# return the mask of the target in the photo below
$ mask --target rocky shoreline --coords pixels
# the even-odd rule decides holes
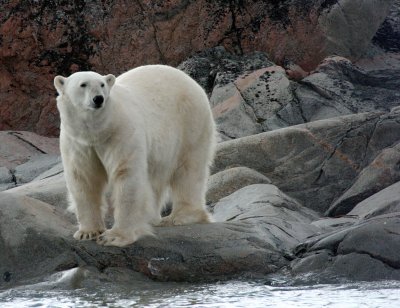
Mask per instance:
[[[177,17],[187,21],[193,17],[189,8],[204,4],[226,10],[224,1],[173,1],[170,7],[139,6],[136,2],[122,13],[117,1],[111,1],[108,7],[86,6],[78,10],[70,4],[66,16],[33,7],[32,11],[47,18],[30,20],[27,8],[11,0],[6,7],[16,15],[1,18],[0,45],[15,37],[9,49],[1,49],[0,79],[2,92],[0,114],[2,118],[0,137],[0,278],[0,290],[36,283],[40,288],[77,288],[96,285],[105,280],[118,283],[145,277],[158,281],[198,282],[234,279],[272,279],[283,276],[287,284],[307,284],[357,281],[400,280],[400,110],[399,1],[364,1],[358,15],[350,14],[360,0],[314,1],[302,9],[297,0],[283,0],[275,7],[258,0],[247,10],[232,6],[225,14],[215,15],[211,24],[223,27],[227,32],[216,33],[210,30],[208,23],[184,28],[192,34],[184,37],[202,37],[207,44],[199,39],[182,45],[171,34],[171,22]],[[59,131],[50,77],[56,72],[67,74],[78,69],[90,69],[115,73],[134,65],[146,63],[146,59],[176,65],[200,83],[207,92],[218,128],[219,142],[207,193],[207,204],[215,222],[210,224],[155,228],[155,236],[144,238],[125,248],[99,246],[94,242],[78,242],[71,237],[77,227],[75,217],[67,211],[67,195],[57,139],[21,130],[26,129],[53,136]],[[106,9],[120,16],[138,11],[133,20],[142,22],[145,11],[155,20],[146,20],[147,27],[136,42],[144,51],[150,45],[149,54],[139,53],[132,61],[126,52],[132,47],[124,44],[124,52],[116,60],[113,51],[119,40],[104,46],[99,24],[90,22],[96,16],[119,31],[117,38],[138,30],[138,23],[134,22],[126,29],[105,13]],[[20,38],[26,38],[25,32],[15,34],[19,20],[27,20],[30,30],[39,19],[46,25],[35,31],[42,40],[34,52],[24,46],[35,46],[39,41],[21,44]],[[50,36],[42,29],[52,29],[56,18],[70,20]],[[52,39],[71,41],[72,45],[54,46]],[[77,48],[85,37],[94,49]],[[178,55],[168,44],[172,37],[172,46],[183,46]],[[66,26],[74,30],[66,38],[62,28]],[[51,62],[54,56],[63,56],[66,62]],[[14,75],[10,75],[10,63],[18,63]],[[373,9],[380,3],[383,9],[375,14]],[[82,11],[90,17],[81,24]],[[265,33],[267,46],[260,43]],[[359,34],[360,24],[368,26]],[[340,20],[346,20],[341,27],[336,27]],[[32,74],[24,76],[27,66]],[[165,14],[172,6],[174,14]],[[75,37],[81,29],[85,35]],[[56,50],[59,54],[51,54],[47,50]],[[252,52],[257,49],[271,52]],[[236,18],[237,24],[228,23]],[[323,47],[314,42],[324,42]]]
[[[17,132],[1,132],[0,137],[20,143],[30,150],[35,162],[47,161],[46,168],[36,168],[41,163],[32,163],[32,158],[15,167],[10,167],[17,181],[36,175],[32,181],[10,188],[14,182],[7,183],[7,177],[2,176],[4,191],[0,193],[0,272],[3,276],[0,287],[7,288],[32,281],[42,281],[54,273],[80,268],[100,273],[113,268],[122,268],[141,273],[157,281],[210,281],[237,278],[259,278],[281,273],[295,282],[334,282],[339,279],[362,280],[400,279],[399,239],[400,233],[400,198],[398,189],[396,145],[400,139],[400,113],[371,112],[326,119],[223,142],[219,144],[212,175],[209,182],[208,200],[215,222],[211,224],[161,228],[156,228],[156,236],[144,238],[126,248],[102,247],[93,242],[77,242],[72,237],[75,227],[74,217],[65,211],[67,205],[65,184],[61,164],[55,160],[47,160],[48,153],[34,153],[55,140],[35,136],[37,144],[9,138]],[[86,276],[76,271],[82,284]],[[9,155],[10,166],[15,159]],[[367,181],[374,178],[381,181]]]

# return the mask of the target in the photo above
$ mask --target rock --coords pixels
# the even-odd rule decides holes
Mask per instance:
[[[300,258],[292,262],[291,269],[295,276],[294,279],[298,279],[303,282],[331,283],[341,281],[344,279],[353,280],[362,280],[367,281],[400,279],[400,259],[398,253],[400,246],[400,240],[398,242],[400,218],[398,213],[394,213],[375,217],[367,220],[361,220],[355,225],[320,236],[314,237],[297,247],[297,254]]]
[[[68,196],[64,174],[60,173],[53,176],[48,177],[39,180],[35,180],[31,182],[8,190],[3,193],[7,193],[20,196],[27,196],[36,199],[54,206],[64,212],[68,208],[69,204],[68,200]],[[76,221],[74,218],[72,221]]]
[[[219,144],[213,169],[214,173],[225,169],[230,166],[243,166],[256,170],[267,177],[284,192],[300,201],[303,205],[319,212],[323,212],[352,185],[364,166],[368,165],[383,149],[398,142],[400,137],[399,114],[365,113],[318,121],[224,142]]]
[[[40,291],[68,290],[85,289],[106,288],[111,292],[121,292],[121,288],[127,288],[129,291],[134,284],[136,289],[143,289],[144,291],[154,286],[154,282],[144,275],[126,268],[111,267],[101,271],[95,267],[91,266],[81,266],[70,269],[61,271],[56,273],[36,278],[27,285],[13,288],[13,290],[18,290],[31,292],[34,291]]]
[[[178,65],[178,68],[184,71],[199,83],[204,88],[207,93],[211,94],[214,87],[219,85],[222,86],[234,81],[240,76],[252,71],[257,70],[274,65],[274,64],[268,57],[266,53],[260,52],[254,52],[244,55],[236,55],[228,51],[223,46],[216,46],[218,47],[206,49],[193,55],[186,59]]]
[[[6,190],[10,188],[16,186],[14,177],[12,173],[8,168],[4,167],[0,167],[0,191]]]
[[[299,81],[301,80],[309,75],[309,72],[306,72],[303,68],[296,64],[292,62],[287,62],[289,63],[285,63],[285,66],[286,74],[290,80]]]
[[[4,131],[0,131],[0,166],[12,169],[19,165],[28,161],[30,157],[37,156],[43,154],[55,154],[59,155],[59,151],[58,138],[51,138],[45,137],[29,132]]]
[[[318,232],[318,228],[311,225],[311,221],[316,219],[320,216],[313,211],[303,207],[297,202],[280,191],[276,186],[268,184],[253,184],[240,189],[234,193],[220,200],[214,207],[213,217],[215,221],[220,222],[226,221],[233,222],[250,222],[268,231],[271,235],[263,239],[277,250],[282,250],[288,254],[293,247],[303,239]]]
[[[325,16],[320,21],[321,26],[327,38],[327,44],[326,49],[332,51],[332,54],[336,54],[355,59],[359,58],[365,51],[380,25],[384,21],[390,10],[392,3],[390,0],[375,0],[371,1],[355,0],[340,0],[336,1],[325,1],[322,5],[329,3],[336,3],[328,8]]]
[[[233,56],[220,47],[206,51],[192,57],[182,63],[179,67],[201,82],[208,91],[212,108],[218,131],[224,136],[224,140],[233,139],[303,123],[345,115],[365,112],[380,111],[387,112],[400,104],[400,97],[397,91],[400,79],[392,76],[400,76],[400,71],[395,69],[375,71],[365,71],[353,64],[346,58],[335,56],[324,59],[316,69],[302,79],[297,81],[289,80],[288,71],[268,60],[265,54],[257,53],[240,56]]]
[[[208,188],[206,197],[207,203],[215,203],[220,200],[220,199],[229,195],[243,187],[253,184],[269,184],[271,181],[266,177],[258,172],[245,167],[235,167],[217,173],[213,175],[209,178],[208,184]]]
[[[21,191],[27,184],[0,194],[0,272],[9,273],[10,279],[0,282],[0,288],[8,287],[35,279],[35,283],[54,273],[78,267],[92,266],[103,272],[108,268],[119,267],[143,273],[152,279],[166,281],[205,281],[247,276],[251,277],[264,275],[271,273],[288,264],[291,249],[319,229],[309,223],[317,215],[283,194],[274,186],[266,184],[253,185],[245,187],[218,203],[214,211],[219,223],[156,228],[156,237],[143,238],[130,246],[122,248],[100,246],[93,242],[81,242],[73,240],[72,235],[76,227],[65,218],[60,208],[26,196],[21,196]],[[58,274],[54,287],[74,284],[70,281],[86,281],[70,275],[62,280]],[[236,198],[234,209],[235,218],[222,216],[232,206],[225,199]],[[34,181],[30,185],[52,179],[50,178]],[[226,218],[232,221],[225,222]]]
[[[389,14],[381,25],[373,38],[373,43],[388,52],[399,52],[400,50],[400,0],[394,0],[390,10]]]
[[[30,132],[0,131],[0,191],[6,190],[21,184],[29,182],[41,173],[50,168],[56,163],[60,161],[59,152],[58,138],[51,138],[40,136]]]
[[[380,191],[359,203],[347,214],[351,216],[355,216],[366,219],[380,215],[398,212],[400,212],[400,195],[399,197],[400,182],[398,182]]]
[[[0,273],[9,273],[9,279],[0,281],[0,288],[4,288],[23,280],[28,280],[38,276],[53,273],[57,268],[62,269],[63,265],[70,266],[76,266],[74,254],[68,241],[72,236],[73,225],[62,219],[55,213],[53,207],[40,201],[24,196],[15,196],[8,193],[0,193]]]
[[[217,124],[218,130],[225,136],[229,138],[235,138],[247,135],[258,133],[262,131],[261,125],[257,123],[257,116],[254,111],[253,106],[251,106],[254,95],[249,96],[244,93],[247,87],[254,83],[273,63],[267,59],[267,55],[259,52],[250,54],[246,56],[236,56],[231,54],[221,47],[217,47],[200,53],[192,57],[181,63],[178,67],[183,70],[200,83],[210,95],[210,102],[213,109],[213,114]],[[257,97],[265,97],[266,91],[264,88],[262,93],[258,91]],[[265,81],[263,84],[265,89]]]
[[[68,75],[79,70],[94,70],[104,74],[108,73],[119,74],[134,66],[151,63],[162,63],[176,65],[192,54],[203,49],[222,45],[232,53],[244,54],[257,50],[269,53],[273,61],[282,64],[287,58],[309,72],[327,55],[338,54],[355,58],[359,57],[389,12],[391,1],[377,0],[362,0],[306,1],[295,0],[235,2],[203,0],[199,1],[129,2],[114,0],[106,3],[94,2],[50,2],[44,7],[41,2],[21,3],[15,0],[3,4],[0,31],[0,90],[2,105],[0,109],[0,130],[10,129],[27,130],[54,136],[58,134],[59,120],[54,99],[55,91],[51,82],[56,74]]]
[[[15,178],[17,185],[30,182],[44,172],[50,169],[61,161],[61,157],[58,155],[41,154],[41,155],[34,156],[29,159],[29,161],[16,167],[14,173]]]
[[[351,226],[355,223],[358,222],[358,217],[349,215],[347,216],[340,217],[338,218],[334,218],[324,217],[318,220],[313,221],[311,224],[317,227],[325,233],[326,233],[340,229],[346,227]]]
[[[242,221],[254,218],[272,217],[280,219],[283,221],[290,221],[310,223],[320,216],[313,211],[303,207],[295,200],[281,192],[276,186],[269,184],[254,184],[242,188],[236,191],[232,194],[222,199],[214,206],[213,217],[216,221]]]
[[[301,80],[295,87],[293,95],[296,99],[291,109],[297,108],[301,115],[301,121],[299,117],[297,123],[293,123],[293,119],[287,120],[284,114],[279,114],[282,121],[287,123],[286,126],[296,124],[334,117],[342,115],[359,113],[363,112],[380,111],[388,112],[391,108],[400,105],[400,98],[397,92],[398,85],[396,81],[393,82],[393,75],[398,75],[400,71],[391,71],[367,72],[354,65],[347,59],[335,56],[327,58],[308,76]]]
[[[54,166],[42,173],[33,179],[33,181],[36,181],[46,179],[60,174],[63,173],[64,169],[63,168],[62,162],[55,164]]]
[[[339,199],[334,202],[325,214],[328,216],[337,216],[344,215],[351,211],[358,203],[396,182],[400,181],[400,172],[399,168],[400,156],[400,144],[397,144],[392,147],[386,148],[365,168],[361,172],[354,183]]]

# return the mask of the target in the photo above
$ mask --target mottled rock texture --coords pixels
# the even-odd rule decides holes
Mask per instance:
[[[289,79],[290,72],[272,62],[262,53],[253,53],[240,57],[232,55],[222,48],[214,48],[197,54],[181,63],[179,67],[201,83],[210,95],[210,101],[218,130],[224,139],[233,139],[303,123],[345,115],[371,111],[389,111],[400,104],[400,96],[398,92],[400,76],[399,66],[382,70],[364,70],[345,58],[337,56],[327,57],[309,75],[298,81]]]
[[[267,52],[273,61],[282,64],[289,59],[307,70],[314,68],[325,56],[333,53],[356,59],[360,57],[390,9],[391,0],[367,0],[361,1],[339,0],[332,1],[322,0],[303,1],[297,0],[249,1],[212,1],[208,0],[194,1],[183,0],[157,1],[66,1],[62,0],[44,1],[10,0],[1,2],[0,23],[0,129],[13,129],[34,131],[42,135],[57,135],[59,122],[54,100],[55,92],[51,83],[56,74],[68,75],[78,70],[93,70],[103,73],[119,74],[134,66],[151,63],[177,64],[195,52],[221,45],[234,54],[241,54],[256,50]]]

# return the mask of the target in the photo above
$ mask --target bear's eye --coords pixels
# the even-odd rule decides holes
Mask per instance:
[[[86,83],[82,83],[80,86],[80,87],[84,88],[88,85]]]
[[[102,89],[104,87],[104,83],[102,83],[101,85]]]

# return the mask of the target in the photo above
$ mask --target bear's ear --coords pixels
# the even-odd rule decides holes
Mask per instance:
[[[57,91],[60,95],[63,93],[66,79],[65,77],[59,75],[54,78],[54,85]]]
[[[116,79],[116,77],[114,75],[110,74],[106,76],[105,75],[105,79],[110,89],[114,84]]]

